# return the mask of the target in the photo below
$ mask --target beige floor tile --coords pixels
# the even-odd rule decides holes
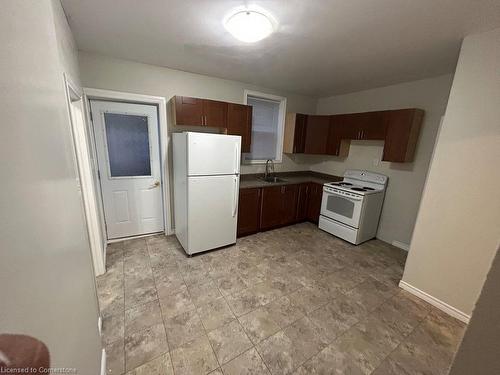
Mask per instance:
[[[245,330],[248,336],[254,344],[256,344],[266,338],[274,334],[280,330],[280,326],[272,319],[271,314],[268,313],[267,310],[261,307],[247,314],[242,316],[238,319],[241,324]]]
[[[283,296],[267,305],[265,307],[268,312],[273,320],[282,328],[287,326],[304,316],[303,310],[297,305],[287,296]]]
[[[386,301],[373,312],[373,314],[404,336],[408,335],[425,318],[429,312],[429,305],[421,300],[416,302],[414,298],[410,297],[407,292],[402,291]]]
[[[106,345],[110,343],[124,338],[124,316],[120,312],[120,314],[108,316],[103,318],[102,322],[102,326],[103,340]]]
[[[147,303],[136,306],[125,311],[125,330],[127,334],[146,328],[153,325],[162,323],[162,317],[160,307],[158,301],[153,301]]]
[[[158,324],[130,334],[125,336],[125,358],[126,370],[128,371],[146,363],[169,350],[166,338],[165,331],[163,324]]]
[[[189,375],[198,374],[202,375],[207,374],[218,368],[218,363],[215,357],[211,346],[206,336],[200,336],[198,338],[175,349],[171,352],[172,364],[176,375]]]
[[[365,281],[358,285],[354,288],[346,293],[347,296],[356,300],[360,302],[370,311],[372,311],[383,303],[398,291],[398,289],[381,282],[369,276]]]
[[[273,375],[276,374],[291,374],[302,363],[300,354],[298,352],[291,339],[285,335],[284,331],[279,331],[279,332],[256,345],[256,348],[266,365]]]
[[[253,346],[239,322],[235,320],[232,322],[208,333],[209,340],[220,364],[226,363]]]
[[[239,356],[235,358],[223,366],[223,370],[226,375],[268,375],[270,374],[267,368],[255,348],[252,348]]]
[[[204,326],[207,331],[211,331],[217,328],[230,322],[235,319],[235,317],[224,298],[221,297],[213,301],[206,304],[200,306],[197,310],[199,316]]]
[[[165,297],[185,291],[187,289],[183,279],[179,273],[172,273],[161,271],[155,271],[154,276],[157,290],[159,298]]]
[[[107,374],[112,375],[122,375],[125,371],[125,363],[124,340],[120,339],[112,343],[105,345]]]
[[[307,361],[296,371],[295,375],[325,374],[332,375],[364,375],[364,372],[356,365],[352,359],[346,356],[342,352],[338,351],[332,346],[328,346],[319,353]]]
[[[100,304],[109,374],[123,374],[126,367],[130,374],[172,373],[172,367],[168,367],[168,345],[173,343],[170,354],[176,375],[197,374],[265,373],[269,370],[274,374],[367,374],[374,370],[376,375],[446,374],[465,329],[464,325],[397,287],[407,253],[379,240],[369,241],[359,246],[354,246],[322,231],[309,222],[240,238],[234,246],[189,258],[174,236],[156,236],[113,244],[107,250],[107,273],[96,278],[97,291]],[[221,360],[220,364],[214,353],[214,347]],[[211,336],[212,345],[205,332]]]
[[[301,308],[304,313],[310,312],[328,303],[330,298],[321,290],[317,288],[306,286],[288,295],[289,299],[297,306]]]
[[[245,289],[243,291],[226,297],[226,301],[227,301],[231,309],[236,316],[240,316],[252,311],[261,306],[262,301],[257,294],[254,289]]]
[[[195,307],[187,290],[182,292],[172,295],[164,297],[160,299],[160,305],[164,319],[166,319],[194,309]]]
[[[241,277],[235,274],[231,274],[223,277],[218,278],[216,281],[218,287],[223,296],[227,296],[235,293],[240,292],[248,287]]]
[[[307,359],[321,351],[321,350],[327,346],[328,342],[327,338],[323,336],[320,330],[312,323],[308,317],[303,317],[288,327],[284,331],[285,335],[289,337],[298,355],[298,360],[302,363]]]
[[[127,371],[127,375],[174,375],[173,369],[169,353],[166,353],[128,372]]]
[[[193,284],[188,287],[188,291],[194,304],[197,306],[203,305],[204,304],[213,301],[222,296],[214,281],[209,278],[200,283]]]
[[[380,350],[374,342],[368,340],[362,332],[353,327],[350,329],[331,344],[333,350],[346,361],[346,362],[356,366],[366,374],[370,374],[382,361],[380,354]]]
[[[204,328],[196,310],[191,310],[165,320],[165,328],[169,345],[171,349],[176,348],[187,342],[191,341],[197,337],[205,334]]]

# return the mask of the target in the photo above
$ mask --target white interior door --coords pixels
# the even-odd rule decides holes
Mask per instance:
[[[91,109],[95,132],[97,156],[98,160],[105,218],[107,230],[107,239],[113,239],[164,231],[160,159],[157,110],[155,106],[130,103],[123,103],[91,100]]]

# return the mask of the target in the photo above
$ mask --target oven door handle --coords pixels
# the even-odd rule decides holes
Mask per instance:
[[[338,194],[330,192],[327,192],[328,195],[335,196],[343,198],[354,201],[360,201],[364,198],[363,197],[351,196],[347,196],[342,194]]]

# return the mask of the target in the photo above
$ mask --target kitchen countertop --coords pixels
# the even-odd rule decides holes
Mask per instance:
[[[311,182],[322,184],[330,182],[343,180],[343,178],[338,176],[325,174],[311,171],[298,171],[294,172],[277,172],[272,175],[285,180],[280,182],[272,183],[266,182],[258,178],[265,176],[262,174],[244,174],[240,175],[240,189],[249,188],[256,188],[270,186],[278,186]]]

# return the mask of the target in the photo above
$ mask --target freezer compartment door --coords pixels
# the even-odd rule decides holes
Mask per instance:
[[[240,168],[241,137],[226,135],[189,132],[187,134],[188,140],[187,144],[188,160],[188,176],[218,175],[239,174]]]
[[[188,254],[192,254],[236,243],[237,213],[239,189],[239,177],[235,175],[222,175],[218,176],[188,177],[188,247],[186,250]]]

